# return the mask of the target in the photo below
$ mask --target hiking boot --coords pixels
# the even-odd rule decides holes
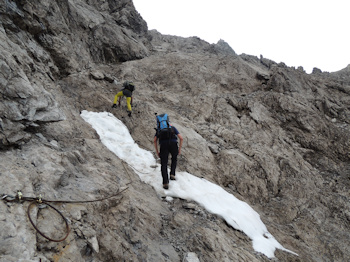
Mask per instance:
[[[128,114],[129,117],[131,117],[131,111],[129,111]]]
[[[170,188],[169,187],[169,185],[167,184],[163,184],[163,188],[166,189]]]
[[[175,175],[170,175],[170,180],[176,180]]]

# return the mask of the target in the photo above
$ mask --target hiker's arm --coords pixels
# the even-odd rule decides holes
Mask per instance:
[[[183,142],[183,138],[181,134],[179,134],[177,135],[180,140],[179,148],[178,153],[179,154],[181,154],[181,150]]]
[[[157,143],[157,136],[154,136],[154,144],[157,156],[159,157],[159,153]]]

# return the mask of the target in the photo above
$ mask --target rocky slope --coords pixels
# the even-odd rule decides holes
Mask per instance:
[[[222,219],[207,212],[199,205],[179,199],[168,202],[159,197],[149,185],[143,184],[130,168],[102,145],[97,134],[80,116],[81,110],[109,111],[124,121],[137,143],[146,149],[153,151],[154,113],[167,112],[185,138],[183,153],[177,167],[218,184],[237,197],[251,205],[259,214],[269,230],[281,244],[300,256],[276,250],[276,261],[346,261],[350,254],[350,126],[350,67],[331,74],[315,69],[312,74],[264,58],[236,54],[223,40],[212,46],[196,37],[186,38],[162,35],[155,31],[148,31],[146,22],[141,18],[130,0],[116,1],[74,0],[56,1],[4,1],[0,2],[1,21],[0,28],[0,159],[0,194],[13,194],[19,189],[26,196],[40,196],[53,200],[95,200],[126,190],[107,200],[88,203],[64,203],[55,205],[69,221],[71,232],[66,240],[59,242],[49,241],[38,234],[30,223],[27,214],[28,201],[20,203],[0,201],[0,261],[196,261],[196,256],[201,261],[270,261],[267,257],[254,251],[249,238],[228,226]],[[47,207],[31,209],[31,216],[42,231],[56,239],[66,235],[58,213]],[[124,107],[111,110],[112,100],[124,80],[132,80],[136,85],[132,118],[128,118]]]

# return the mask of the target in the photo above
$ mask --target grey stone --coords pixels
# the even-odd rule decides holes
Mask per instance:
[[[99,80],[103,80],[104,78],[104,74],[102,72],[98,71],[92,71],[94,72],[90,72],[90,75],[94,78],[92,79]]]
[[[192,252],[188,252],[190,253],[187,253],[183,261],[184,262],[200,262],[200,261],[196,253]]]
[[[155,122],[154,113],[166,112],[185,139],[177,169],[211,181],[250,205],[257,211],[269,230],[284,247],[299,253],[298,257],[277,249],[275,261],[345,261],[350,256],[348,227],[350,214],[349,200],[350,66],[332,74],[317,69],[309,75],[301,68],[295,69],[260,56],[238,55],[223,41],[213,45],[195,37],[184,38],[147,30],[147,25],[130,0],[116,1],[43,1],[3,1],[0,5],[1,16],[0,21],[0,194],[15,195],[18,189],[26,196],[35,197],[41,194],[44,199],[75,201],[80,203],[52,203],[68,221],[72,232],[63,243],[50,242],[39,235],[28,221],[26,210],[28,203],[8,203],[0,200],[0,261],[168,261],[272,261],[253,250],[251,240],[241,232],[227,226],[223,219],[211,214],[196,204],[175,198],[167,201],[159,197],[150,186],[140,181],[136,174],[102,144],[97,133],[79,116],[82,110],[101,112],[108,111],[126,124],[137,145],[152,151]],[[47,207],[42,209],[33,208],[32,217],[42,230],[58,238],[65,233],[65,224],[57,212]],[[113,98],[125,80],[132,80],[136,86],[132,118],[126,117],[125,98],[118,109],[110,109]],[[117,196],[96,202],[82,202],[105,198],[127,187],[126,191]],[[95,72],[95,79],[107,81],[91,81],[90,72]]]

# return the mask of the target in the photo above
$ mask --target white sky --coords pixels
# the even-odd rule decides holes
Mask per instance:
[[[252,244],[255,251],[263,253],[270,258],[274,258],[274,252],[276,248],[295,254],[295,253],[284,248],[268,231],[266,227],[261,220],[259,214],[252,209],[248,204],[240,200],[217,185],[206,180],[192,175],[186,172],[181,172],[181,166],[177,166],[176,181],[170,181],[168,190],[162,189],[162,180],[160,166],[156,161],[152,153],[140,148],[134,141],[125,125],[111,113],[105,112],[91,112],[83,110],[80,116],[93,127],[99,135],[102,143],[111,151],[131,166],[138,175],[142,181],[152,186],[159,196],[166,196],[166,201],[172,201],[174,197],[185,199],[196,202],[208,211],[221,217],[230,225],[234,228],[243,232],[252,240]]]
[[[283,62],[288,66],[303,66],[307,73],[311,73],[313,68],[317,67],[323,71],[333,72],[345,68],[350,62],[350,0],[344,0],[219,0],[215,1],[209,0],[133,0],[136,9],[147,23],[149,30],[155,29],[163,34],[180,36],[185,37],[196,36],[210,43],[216,43],[221,39],[225,40],[234,50],[238,55],[243,53],[259,57],[261,55],[278,63]]]

